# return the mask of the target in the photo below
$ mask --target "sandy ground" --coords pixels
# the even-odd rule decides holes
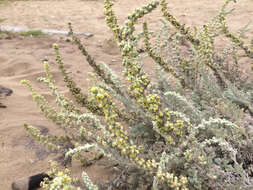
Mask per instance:
[[[26,134],[23,127],[24,122],[38,126],[44,126],[51,131],[56,131],[52,123],[46,120],[34,103],[28,90],[20,84],[20,80],[27,79],[31,81],[35,89],[48,97],[50,102],[54,101],[45,85],[36,82],[36,78],[43,75],[43,66],[41,61],[46,58],[49,60],[58,86],[61,92],[68,95],[68,91],[64,86],[61,75],[56,68],[55,55],[51,47],[53,43],[57,42],[59,44],[64,61],[68,69],[76,81],[86,90],[88,86],[87,82],[88,72],[92,71],[86,62],[84,58],[73,44],[68,41],[68,37],[64,36],[54,36],[45,38],[32,38],[28,37],[24,38],[18,37],[0,40],[0,85],[7,87],[15,92],[10,96],[0,101],[8,107],[0,109],[0,190],[8,190],[12,181],[17,178],[34,174],[42,171],[46,171],[49,167],[48,160],[52,159],[53,155],[48,155],[35,143]],[[0,4],[0,19],[3,20],[0,25],[32,28],[67,30],[67,23],[72,22],[75,31],[80,32],[89,32],[95,35],[91,38],[82,37],[82,41],[86,46],[91,55],[93,55],[97,61],[104,61],[118,73],[122,70],[117,48],[107,44],[107,40],[111,38],[112,36],[104,21],[103,10],[103,1],[68,0],[50,1],[17,1],[10,3]],[[214,16],[218,9],[224,1],[220,0],[213,1],[207,0],[169,0],[169,10],[180,20],[190,26],[195,26],[200,27],[207,21]],[[253,17],[253,0],[240,0],[234,13],[230,16],[229,26],[234,32],[249,22]],[[103,165],[97,164],[87,168],[81,168],[79,164],[74,163],[72,168],[75,175],[79,175],[82,169],[86,171],[95,182],[112,178],[112,170]],[[114,9],[119,18],[121,23],[129,12],[151,0],[122,0],[116,2]],[[144,18],[150,22],[150,28],[158,28],[159,24],[158,19],[162,17],[158,10]],[[247,42],[253,35],[253,27],[251,25],[247,34],[250,38],[244,37]],[[42,155],[38,154],[38,150],[42,151]]]

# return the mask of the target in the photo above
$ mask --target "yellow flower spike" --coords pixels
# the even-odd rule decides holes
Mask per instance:
[[[159,171],[156,176],[162,181],[164,181],[165,177],[164,178],[164,173],[163,173],[160,171]]]
[[[198,157],[199,161],[203,161],[204,160],[204,156],[202,155]]]
[[[116,122],[115,124],[115,128],[120,129],[121,129],[121,126],[119,122]]]
[[[147,169],[151,169],[151,164],[146,162],[146,167]]]
[[[174,181],[177,185],[178,183],[178,177],[176,175],[174,178]]]
[[[59,171],[57,175],[61,177],[62,175],[63,177],[63,172],[61,171]]]
[[[161,117],[165,116],[164,115],[164,114],[161,110],[159,113],[160,118]]]
[[[123,155],[126,155],[127,153],[126,149],[124,147],[121,151],[122,156]]]
[[[168,181],[172,179],[173,179],[174,176],[171,174],[167,172],[165,173],[165,177]]]
[[[179,131],[175,133],[179,136],[182,136],[183,134],[183,132],[181,131]]]
[[[203,165],[206,165],[207,163],[207,161],[204,161],[199,164]]]
[[[120,137],[120,135],[119,131],[115,130],[115,132],[114,132],[116,136],[116,137]]]
[[[166,139],[166,142],[169,144],[174,145],[175,143],[172,137],[170,136],[169,135]]]
[[[113,147],[117,146],[117,142],[115,141],[112,142],[112,147]]]
[[[132,153],[129,154],[130,158],[135,158],[136,157],[135,153],[130,152]]]
[[[122,144],[117,144],[117,148],[121,150],[123,149],[123,148]]]
[[[119,142],[121,145],[124,141],[122,138],[119,138]]]
[[[122,132],[122,136],[124,136],[123,133],[124,135],[124,130],[122,129],[118,130],[120,131],[121,134]]]
[[[101,144],[106,147],[107,145],[108,144],[104,141],[103,140]]]
[[[152,166],[153,168],[157,168],[158,163],[153,159],[152,159],[151,163],[152,161]]]
[[[143,164],[145,161],[142,157],[140,160]]]
[[[138,161],[136,162],[139,167],[143,167],[143,163],[140,161]]]
[[[97,87],[93,87],[90,89],[92,93],[97,92]]]
[[[59,48],[58,44],[56,43],[54,43],[53,46],[54,49],[58,50]]]
[[[213,179],[217,179],[217,176],[213,175],[212,178]]]

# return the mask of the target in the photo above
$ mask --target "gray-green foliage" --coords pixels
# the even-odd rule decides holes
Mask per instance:
[[[245,45],[241,37],[229,32],[226,22],[226,17],[231,11],[226,11],[226,7],[231,0],[227,0],[217,16],[200,29],[192,31],[179,22],[167,10],[167,5],[164,0],[153,2],[135,11],[129,15],[124,24],[120,26],[112,9],[113,2],[106,0],[105,5],[106,22],[111,29],[120,47],[125,77],[128,82],[125,86],[117,75],[104,63],[97,63],[88,53],[80,41],[74,34],[70,24],[70,34],[89,64],[94,70],[92,87],[90,87],[88,95],[82,93],[81,89],[67,73],[60,55],[58,44],[53,45],[57,56],[57,62],[66,84],[74,98],[81,107],[79,107],[59,92],[54,81],[47,62],[44,63],[45,67],[46,77],[38,79],[48,85],[55,98],[58,108],[51,106],[44,97],[36,92],[28,81],[23,81],[29,88],[36,103],[47,118],[51,120],[65,132],[63,136],[43,135],[32,126],[25,126],[28,133],[43,144],[47,145],[50,150],[57,151],[69,158],[78,158],[84,166],[91,164],[104,155],[118,164],[118,167],[123,169],[134,168],[134,176],[139,176],[126,187],[130,189],[145,188],[149,185],[155,189],[192,190],[253,189],[252,171],[253,155],[251,151],[253,147],[252,136],[248,131],[248,126],[243,125],[244,117],[252,117],[253,92],[251,86],[245,84],[245,79],[241,76],[239,64],[238,49],[242,49],[248,58],[252,59],[252,50]],[[143,32],[137,34],[135,26],[138,20],[155,9],[160,4],[165,21],[159,32],[149,32],[147,23],[143,23]],[[49,190],[56,182],[60,188],[67,187],[71,189],[83,187],[81,182],[72,181],[68,172],[63,173],[53,169],[52,175],[55,179],[44,187]],[[139,50],[140,42],[144,42],[145,56],[150,56],[157,65],[156,78],[151,80],[143,70],[144,64]],[[215,49],[214,39],[220,36],[226,37],[231,41],[231,45],[220,51]],[[83,177],[88,189],[97,189],[84,172]],[[92,149],[94,155],[86,159],[85,151]],[[146,179],[150,182],[146,186],[141,185]],[[171,34],[171,26],[177,30]],[[151,34],[156,36],[154,40],[150,39]],[[116,185],[115,189],[122,188]],[[253,83],[247,79],[248,84]]]

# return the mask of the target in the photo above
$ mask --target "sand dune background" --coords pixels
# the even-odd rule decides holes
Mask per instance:
[[[24,122],[38,126],[45,132],[57,132],[52,123],[46,120],[34,103],[27,88],[20,84],[21,79],[27,79],[31,81],[35,89],[47,97],[50,102],[54,102],[47,87],[43,84],[37,83],[36,78],[43,75],[43,70],[42,59],[48,59],[52,69],[54,77],[61,92],[68,95],[55,61],[55,54],[52,48],[52,43],[58,43],[65,63],[68,70],[77,82],[86,90],[88,86],[87,80],[88,76],[88,72],[92,71],[76,46],[69,41],[69,37],[56,35],[44,38],[18,37],[4,38],[0,39],[0,85],[9,88],[13,90],[13,94],[0,100],[8,108],[0,108],[0,190],[8,190],[12,181],[17,178],[34,174],[39,172],[46,171],[49,167],[48,160],[55,158],[49,154],[28,136],[25,132],[23,126]],[[76,32],[89,32],[94,34],[92,38],[81,37],[82,42],[84,43],[90,53],[98,61],[103,61],[120,74],[122,69],[117,47],[112,46],[107,43],[113,36],[105,24],[103,12],[103,1],[70,0],[48,1],[47,0],[35,1],[16,1],[9,3],[0,4],[0,26],[14,26],[32,29],[36,28],[47,29],[67,30],[67,23],[71,22]],[[207,0],[169,0],[169,9],[178,19],[190,26],[201,26],[214,16],[224,1],[220,0],[213,1]],[[244,0],[237,3],[235,11],[229,17],[229,26],[234,32],[249,22],[253,17],[253,0]],[[86,168],[80,168],[79,163],[74,163],[72,169],[76,176],[80,175],[82,169],[86,171],[95,182],[105,180],[111,177],[112,170],[107,168],[104,164],[99,164]],[[122,22],[129,12],[151,1],[149,0],[122,0],[116,1],[114,9],[119,18],[119,22]],[[156,11],[144,18],[150,22],[150,28],[155,29],[159,28],[160,24],[158,21],[161,16],[160,11]],[[248,43],[253,36],[253,27],[252,24],[244,38]],[[246,61],[244,65],[250,65]],[[248,67],[243,67],[247,71]]]

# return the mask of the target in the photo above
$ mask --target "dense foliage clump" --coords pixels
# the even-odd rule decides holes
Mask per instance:
[[[25,125],[26,129],[31,136],[47,146],[49,150],[59,152],[65,155],[66,164],[73,158],[79,159],[83,165],[90,165],[103,155],[117,163],[117,167],[128,172],[128,177],[134,176],[135,180],[127,180],[127,184],[123,182],[109,184],[111,189],[155,189],[192,190],[253,189],[253,143],[252,132],[245,118],[252,118],[253,112],[253,99],[252,80],[241,73],[240,68],[240,56],[246,56],[250,62],[253,57],[253,46],[246,46],[241,37],[245,30],[241,30],[238,34],[231,33],[226,23],[226,17],[231,11],[226,10],[231,0],[227,0],[217,15],[208,23],[199,29],[192,30],[179,22],[175,17],[168,12],[166,0],[155,1],[141,8],[137,9],[129,15],[123,25],[119,25],[112,8],[114,2],[107,0],[104,2],[106,22],[111,29],[120,49],[126,82],[121,80],[105,63],[97,63],[74,34],[70,25],[70,34],[89,64],[94,69],[93,84],[89,89],[88,95],[83,93],[80,88],[67,73],[60,55],[58,44],[53,45],[57,56],[56,60],[65,82],[79,107],[57,90],[48,63],[44,62],[46,77],[39,78],[40,82],[46,83],[55,97],[59,109],[50,105],[45,98],[34,90],[29,81],[21,81],[31,90],[34,100],[47,118],[51,120],[65,132],[63,136],[42,135],[39,130],[32,126]],[[71,178],[69,171],[61,172],[54,166],[50,174],[54,180],[46,180],[43,184],[44,189],[84,189],[99,189],[90,180],[86,173],[83,173],[83,181]],[[156,8],[160,6],[163,17],[161,30],[157,32],[149,31],[147,22],[143,22],[143,32],[138,32],[135,27],[139,20]],[[151,78],[144,70],[143,60],[146,56],[150,57],[156,65],[156,78]],[[221,37],[229,39],[227,45],[224,49],[217,49],[214,42]],[[87,158],[84,151],[93,149],[94,156]],[[117,180],[122,180],[118,175]]]

